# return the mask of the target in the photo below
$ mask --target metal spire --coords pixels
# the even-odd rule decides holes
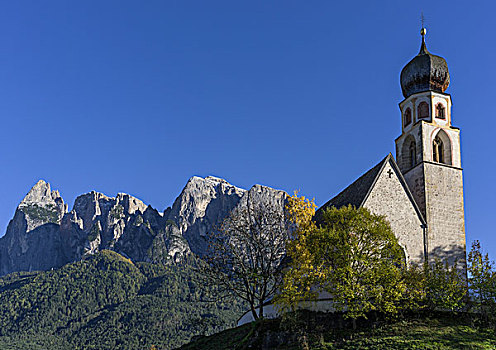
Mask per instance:
[[[422,11],[421,16],[421,29],[420,33],[422,37],[422,41],[421,48],[419,54],[427,54],[428,52],[425,42],[426,29],[424,26],[425,19]]]

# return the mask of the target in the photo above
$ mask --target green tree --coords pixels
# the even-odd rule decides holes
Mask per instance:
[[[487,321],[493,315],[496,310],[496,273],[494,270],[494,264],[490,260],[488,254],[483,254],[480,243],[477,239],[472,244],[471,250],[468,255],[469,287],[474,307]]]
[[[438,309],[456,311],[464,307],[467,293],[466,281],[462,275],[457,262],[450,266],[447,261],[443,262],[437,258],[434,262],[424,263],[423,268],[423,285],[425,289],[424,298],[420,305],[432,310]]]
[[[356,209],[350,206],[338,209],[332,208],[322,213],[320,227],[309,225],[304,231],[297,230],[295,240],[291,243],[288,252],[291,262],[287,270],[278,300],[280,304],[292,305],[290,301],[295,301],[315,298],[321,290],[331,293],[336,310],[345,311],[345,317],[355,320],[359,317],[364,317],[369,311],[375,311],[394,314],[401,308],[399,304],[406,289],[406,285],[402,272],[405,266],[405,258],[404,253],[385,218],[374,214],[365,208]]]

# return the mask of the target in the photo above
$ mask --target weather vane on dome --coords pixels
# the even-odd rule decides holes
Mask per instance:
[[[424,27],[425,21],[424,15],[422,11],[421,13],[421,29],[420,33],[422,37],[422,42],[420,52],[422,54],[428,53],[425,43],[426,28]]]
[[[423,12],[421,12],[421,33],[422,37],[424,37],[426,33],[426,30],[424,26],[425,24],[425,18]]]

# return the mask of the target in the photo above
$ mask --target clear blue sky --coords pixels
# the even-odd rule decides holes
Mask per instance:
[[[496,189],[494,118],[496,58],[494,2],[440,1],[366,1],[356,2],[310,1],[63,1],[1,1],[0,6],[0,112],[1,120],[0,227],[3,232],[19,201],[38,179],[45,179],[60,191],[70,208],[76,196],[94,189],[109,195],[127,191],[160,210],[170,206],[190,176],[217,175],[244,189],[258,183],[290,191],[298,189],[321,205],[394,149],[394,139],[401,133],[398,104],[402,99],[399,83],[400,70],[419,50],[420,11],[426,16],[428,50],[446,58],[450,70],[454,125],[461,127],[465,190],[467,243],[477,238],[496,259],[496,230],[494,226]]]

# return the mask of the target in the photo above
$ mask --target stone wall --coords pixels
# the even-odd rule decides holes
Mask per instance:
[[[424,257],[424,235],[421,220],[417,214],[414,205],[408,196],[401,183],[398,176],[390,162],[388,162],[381,173],[378,175],[378,179],[365,201],[364,206],[375,214],[384,215],[390,223],[393,231],[397,237],[401,246],[406,250],[407,260],[413,262],[422,262]]]
[[[465,235],[464,218],[463,187],[462,170],[452,167],[440,164],[424,163],[425,184],[426,192],[426,218],[428,226],[428,242],[429,258],[437,258],[446,259],[451,263],[456,259],[464,265],[465,263]]]
[[[424,217],[424,219],[426,214],[425,207],[425,195],[424,172],[424,168],[422,163],[416,166],[405,173],[403,175],[416,202]]]

